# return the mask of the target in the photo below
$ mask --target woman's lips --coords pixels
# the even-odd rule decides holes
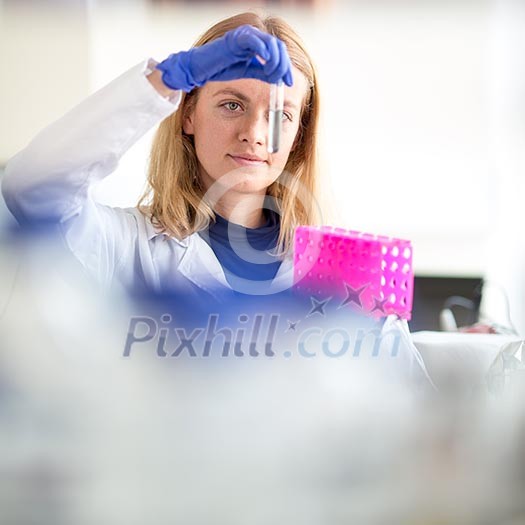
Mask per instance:
[[[241,165],[246,166],[258,166],[266,164],[266,161],[260,160],[250,160],[242,157],[234,156],[230,155],[231,158],[236,162]]]

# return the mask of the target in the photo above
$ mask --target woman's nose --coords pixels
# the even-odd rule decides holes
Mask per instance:
[[[243,120],[241,128],[239,132],[239,140],[242,142],[247,142],[250,144],[265,145],[267,140],[268,128],[268,121],[266,113],[258,112],[251,115],[247,115]]]

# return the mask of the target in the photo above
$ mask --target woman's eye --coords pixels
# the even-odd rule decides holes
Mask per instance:
[[[236,111],[236,108],[240,107],[240,104],[236,102],[227,102],[223,104],[224,105],[222,106],[231,111]]]

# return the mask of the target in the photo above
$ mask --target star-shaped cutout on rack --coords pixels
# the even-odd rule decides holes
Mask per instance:
[[[317,300],[315,297],[311,297],[312,307],[312,308],[306,317],[308,317],[314,314],[314,313],[318,313],[324,316],[326,315],[324,309],[324,308],[329,301],[330,301],[331,297],[322,301]]]
[[[297,325],[300,321],[293,322],[289,320],[288,321],[288,327],[285,332],[293,331],[297,331],[296,330]]]
[[[339,306],[338,308],[342,308],[350,303],[354,303],[362,309],[362,302],[360,297],[363,292],[368,286],[368,284],[366,284],[361,287],[356,289],[352,287],[346,283],[344,283],[345,285],[347,296],[344,300]]]

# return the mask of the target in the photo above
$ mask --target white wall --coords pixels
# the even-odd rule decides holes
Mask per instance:
[[[487,223],[486,213],[488,194],[485,62],[487,12],[485,2],[363,2],[350,3],[343,12],[335,13],[325,22],[324,33],[335,37],[321,39],[321,68],[326,89],[326,136],[327,168],[343,225],[412,239],[415,245],[415,264],[419,274],[475,274],[484,271],[482,254]]]
[[[60,6],[51,7],[45,2],[8,0],[0,3],[0,165],[4,164],[14,153],[23,148],[38,131],[57,118],[89,94],[88,41],[88,28],[87,11],[80,1],[63,2]]]
[[[489,287],[485,296],[485,308],[492,317],[504,324],[508,324],[507,305],[501,289],[505,290],[509,300],[511,318],[518,331],[525,337],[525,49],[525,3],[520,0],[499,0],[493,4],[490,29],[491,69],[490,83],[490,119],[489,123],[490,149],[491,205],[492,215],[487,246],[486,278],[496,286]]]

